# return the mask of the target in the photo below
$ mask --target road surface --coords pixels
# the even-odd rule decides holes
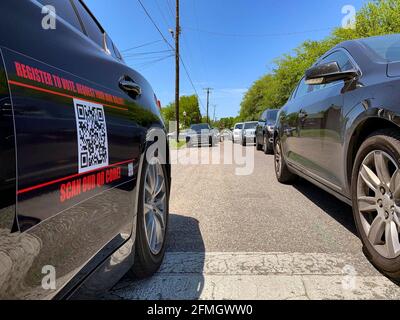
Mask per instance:
[[[104,298],[111,299],[396,299],[400,298],[400,289],[374,269],[362,254],[361,244],[357,236],[350,207],[302,179],[293,186],[280,185],[275,178],[273,157],[254,150],[254,173],[247,175],[237,176],[237,165],[207,163],[210,158],[224,153],[224,149],[233,147],[230,141],[213,148],[210,155],[203,149],[184,149],[173,153],[173,183],[170,208],[171,213],[166,258],[161,270],[152,278],[140,281],[133,281],[124,277]],[[189,153],[204,164],[182,164]],[[251,155],[255,147],[248,146],[245,150]]]

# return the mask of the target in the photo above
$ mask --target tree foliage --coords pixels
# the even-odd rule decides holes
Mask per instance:
[[[189,128],[190,124],[197,123],[201,122],[202,117],[200,111],[198,98],[195,94],[190,96],[184,96],[180,97],[180,109],[179,111],[181,124],[183,128]],[[161,112],[166,123],[168,127],[169,121],[175,121],[176,117],[175,116],[175,103],[171,103],[162,109]],[[186,111],[186,116],[183,115]]]
[[[294,50],[292,54],[287,54],[275,61],[275,67],[272,73],[265,75],[256,81],[252,85],[243,98],[239,117],[242,121],[253,120],[257,120],[262,112],[268,108],[274,109],[282,107],[286,102],[294,89],[303,76],[306,70],[312,66],[319,57],[336,45],[344,41],[359,38],[395,33],[400,33],[400,0],[378,0],[367,3],[357,14],[355,29],[350,29],[338,28],[332,31],[331,35],[320,41],[306,41]]]

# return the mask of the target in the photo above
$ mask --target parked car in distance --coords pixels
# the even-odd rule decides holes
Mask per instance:
[[[187,132],[186,141],[187,147],[192,147],[196,146],[200,147],[206,145],[210,147],[213,147],[216,141],[216,136],[215,132],[208,123],[202,123],[200,124],[193,124]]]
[[[244,123],[236,123],[232,131],[232,140],[234,144],[241,141],[243,127],[244,125]]]
[[[241,142],[242,146],[246,146],[249,143],[253,144],[256,143],[256,129],[258,122],[246,122],[243,127],[241,139]]]
[[[265,154],[273,153],[273,138],[276,121],[279,110],[275,109],[266,109],[262,114],[258,122],[256,129],[256,146],[257,150],[263,150]]]
[[[400,281],[400,149],[400,34],[349,41],[339,44],[324,55],[307,71],[290,98],[279,114],[274,136],[275,154],[275,169],[278,180],[283,183],[290,183],[298,176],[303,177],[352,206],[355,221],[367,258],[383,273],[395,281]]]
[[[125,64],[116,46],[83,2],[78,0],[29,0],[25,1],[1,1],[0,40],[0,129],[0,299],[36,299],[93,298],[105,292],[127,273],[135,278],[147,277],[157,271],[164,257],[169,211],[170,169],[168,154],[151,153],[146,157],[147,152],[157,141],[167,144],[166,132],[154,92],[143,76]],[[48,31],[42,27],[43,9],[50,3],[56,10],[56,29]]]

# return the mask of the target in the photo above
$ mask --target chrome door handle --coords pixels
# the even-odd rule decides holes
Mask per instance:
[[[140,86],[136,83],[134,81],[123,79],[124,80],[120,80],[119,84],[120,88],[129,94],[134,96],[134,99],[142,94],[142,90]]]

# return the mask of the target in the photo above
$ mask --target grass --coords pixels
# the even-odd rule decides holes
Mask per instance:
[[[170,148],[174,150],[181,149],[185,147],[186,146],[186,142],[181,140],[180,141],[178,144],[175,139],[171,139],[169,143],[170,143]]]

